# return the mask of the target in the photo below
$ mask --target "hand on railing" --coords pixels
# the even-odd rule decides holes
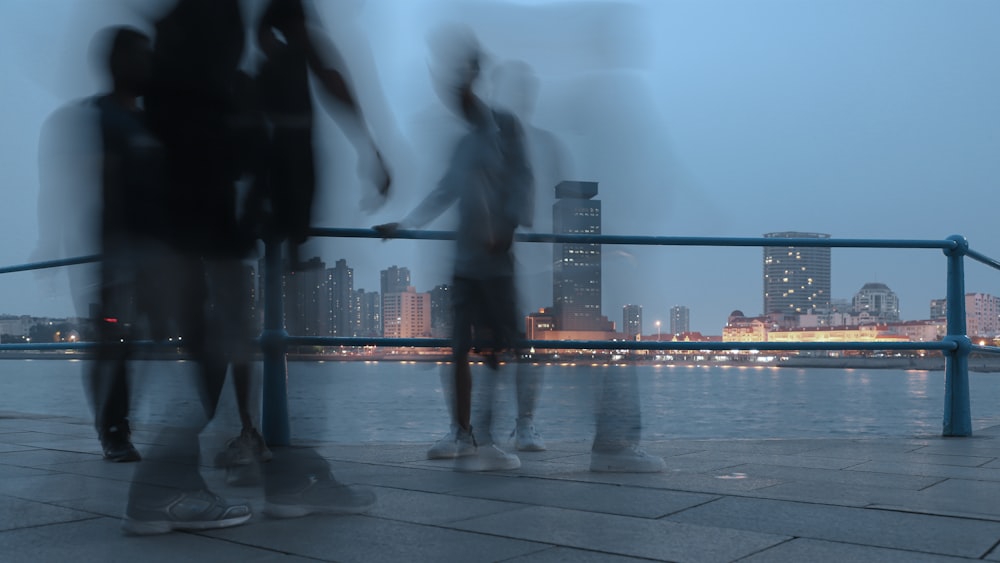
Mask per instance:
[[[396,222],[374,225],[372,228],[380,235],[381,235],[383,240],[393,239],[400,227],[400,223]]]

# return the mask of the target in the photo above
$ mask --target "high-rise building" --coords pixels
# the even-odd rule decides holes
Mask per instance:
[[[932,299],[930,302],[930,320],[939,320],[946,319],[946,299]]]
[[[413,287],[408,287],[406,291],[393,293],[383,296],[383,314],[384,336],[388,338],[422,338],[431,336],[430,313],[430,293],[417,293]]]
[[[773,313],[790,314],[810,314],[822,311],[828,311],[830,307],[831,275],[831,253],[829,247],[763,247],[763,302],[765,315]],[[831,236],[827,234],[796,232],[774,232],[765,234],[764,238],[794,238],[825,239]]]
[[[642,307],[638,305],[628,304],[623,307],[622,333],[624,333],[626,340],[636,340],[642,333],[642,328],[643,324],[642,317]]]
[[[613,330],[613,324],[601,315],[602,293],[602,257],[600,244],[588,243],[555,243],[553,247],[553,311],[557,329],[561,331],[596,331]],[[553,207],[553,228],[555,234],[601,234],[601,201],[593,199],[597,194],[599,185],[595,182],[563,181],[556,186],[556,201]]]
[[[430,292],[430,309],[431,329],[433,336],[443,338],[450,337],[453,323],[452,319],[451,300],[451,286],[447,284],[441,284],[434,287]]]
[[[979,293],[966,293],[965,298],[967,335],[975,337],[991,337],[1000,335],[1000,298],[989,294]]]
[[[383,313],[381,320],[383,325],[380,328],[380,333],[386,335],[385,321],[388,319],[384,313],[386,310],[386,300],[389,295],[406,292],[410,284],[410,272],[408,268],[394,265],[380,272],[380,287],[382,299],[381,309]]]
[[[289,334],[299,336],[318,336],[323,334],[326,323],[323,319],[325,282],[326,270],[325,265],[318,256],[307,261],[304,268],[284,273],[282,292],[284,304],[284,319],[285,327]]]
[[[363,289],[359,289],[354,292],[354,306],[353,310],[355,333],[356,336],[368,337],[375,337],[382,336],[381,319],[381,300],[379,292],[367,292]]]
[[[852,303],[852,312],[859,317],[862,323],[874,323],[883,324],[889,322],[897,322],[899,318],[899,301],[897,295],[885,284],[877,282],[871,282],[865,284],[854,297]]]
[[[324,311],[327,328],[324,333],[333,336],[349,337],[354,335],[355,329],[353,312],[353,269],[347,266],[346,260],[341,259],[336,262],[334,267],[326,270],[326,285],[324,295]]]
[[[670,311],[670,332],[674,335],[690,332],[690,312],[688,307],[679,305],[671,308]]]

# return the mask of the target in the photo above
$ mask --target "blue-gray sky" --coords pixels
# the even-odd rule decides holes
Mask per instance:
[[[373,215],[360,214],[352,156],[333,125],[325,126],[320,148],[328,155],[318,225],[361,227],[402,217],[430,187],[441,157],[439,130],[425,125],[442,111],[428,76],[426,33],[437,22],[453,19],[471,24],[496,60],[521,59],[533,65],[542,82],[534,124],[555,133],[568,151],[574,179],[600,181],[605,233],[755,237],[771,231],[816,231],[839,237],[940,239],[962,233],[978,251],[1000,257],[994,216],[1000,205],[1000,74],[993,58],[1000,52],[1000,3],[989,0],[675,0],[620,2],[425,0],[317,1],[318,10],[339,43],[372,110],[398,180],[394,199]],[[107,24],[140,23],[139,0],[5,0],[0,3],[0,180],[5,190],[0,265],[28,261],[37,240],[37,143],[42,121],[62,103],[94,92],[85,57],[91,33]],[[642,304],[647,332],[677,303],[691,307],[692,329],[718,335],[729,311],[762,312],[761,249],[609,248],[605,250],[604,313],[620,323],[622,304]],[[945,296],[945,257],[938,251],[833,250],[833,297],[850,298],[865,282],[882,281],[899,294],[904,319],[927,318],[929,299]],[[424,292],[448,277],[431,250],[406,242],[324,241],[319,250],[328,263],[342,257],[355,268],[356,286],[377,290],[379,270],[394,264],[411,267],[416,288]],[[73,314],[65,282],[50,290],[29,273],[0,278],[0,313],[62,316]],[[1000,294],[1000,273],[969,263],[967,290]],[[383,101],[369,95],[381,88]]]

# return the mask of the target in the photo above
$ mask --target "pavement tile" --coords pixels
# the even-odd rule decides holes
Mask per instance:
[[[376,492],[378,499],[376,506],[368,515],[382,518],[420,524],[441,525],[500,512],[522,508],[521,504],[461,496],[447,495],[395,489],[377,488]]]
[[[837,470],[846,468],[856,464],[858,460],[846,460],[842,458],[830,458],[814,456],[807,454],[747,454],[709,450],[683,456],[671,457],[666,460],[669,467],[673,468],[677,467],[677,462],[695,460],[706,464],[727,462],[726,467],[745,464],[775,465],[779,466]]]
[[[707,474],[672,471],[668,468],[667,472],[659,473],[597,473],[586,471],[560,475],[564,479],[585,482],[639,486],[654,489],[662,489],[693,492],[717,495],[734,494],[740,495],[782,483],[781,479],[757,477],[738,472],[732,472],[727,469]]]
[[[0,464],[31,467],[39,467],[63,463],[100,460],[101,456],[96,453],[71,452],[45,449],[31,449],[29,450],[17,450],[9,452],[0,452]]]
[[[551,547],[539,551],[507,560],[503,563],[633,563],[648,562],[647,557],[642,559],[591,551],[559,547]]]
[[[501,537],[494,534],[481,534],[433,526],[428,526],[363,516],[313,516],[299,519],[277,520],[262,518],[243,526],[211,532],[206,535],[241,544],[267,548],[276,551],[342,563],[379,561],[424,562],[460,561],[470,563],[500,561],[537,551],[545,546],[541,544]]]
[[[458,528],[612,554],[661,560],[703,563],[732,561],[788,539],[780,535],[767,534],[676,523],[665,520],[655,520],[546,507],[529,507],[523,509],[470,520],[455,524]]]
[[[94,515],[83,512],[39,502],[6,496],[0,496],[0,540],[6,537],[5,530],[43,526],[54,523],[75,521],[95,518]],[[0,545],[4,545],[1,540]]]
[[[870,461],[850,467],[848,471],[880,473],[898,476],[923,476],[943,478],[951,478],[1000,482],[1000,467],[992,468],[934,464],[914,462],[902,462]]]
[[[749,464],[728,468],[729,472],[744,474],[752,478],[769,478],[787,482],[792,481],[805,481],[817,483],[834,483],[858,485],[878,486],[893,488],[920,490],[942,481],[941,477],[931,477],[916,475],[890,475],[881,473],[858,471],[847,471],[807,468],[787,467],[769,465]]]
[[[897,510],[995,520],[1000,522],[1000,482],[950,479],[927,489],[914,497],[898,503],[886,502],[876,503],[877,506]]]
[[[481,485],[455,489],[451,494],[545,506],[649,518],[658,518],[718,498],[710,495],[614,485],[586,483],[522,477],[514,479],[494,479]]]
[[[817,539],[965,557],[980,557],[990,550],[1000,537],[1000,523],[956,519],[927,515],[772,500],[727,497],[668,517],[671,521]]]
[[[800,538],[789,541],[765,550],[740,561],[740,563],[796,563],[826,561],[835,561],[857,563],[961,563],[970,561],[970,559],[908,551]]]
[[[879,486],[831,483],[824,483],[819,487],[816,482],[800,481],[781,483],[770,487],[754,490],[740,496],[748,497],[795,501],[827,505],[842,506],[865,507],[876,504],[907,505],[920,495],[920,491],[906,489],[888,488]]]
[[[119,519],[96,518],[87,521],[0,532],[0,543],[4,548],[3,560],[7,563],[34,563],[52,561],[71,561],[78,563],[130,562],[139,561],[146,563],[174,563],[178,561],[239,561],[243,563],[296,563],[315,560],[296,557],[269,550],[251,547],[194,534],[176,533],[158,536],[136,537],[124,535],[120,530]]]

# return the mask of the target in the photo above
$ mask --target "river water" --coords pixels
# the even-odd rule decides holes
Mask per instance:
[[[944,373],[939,371],[751,367],[538,365],[530,367],[544,380],[535,426],[551,441],[584,441],[592,436],[595,391],[605,377],[620,378],[633,369],[639,383],[644,439],[651,440],[669,439],[930,436],[941,433],[944,399]],[[374,362],[289,362],[288,391],[293,439],[352,443],[414,443],[435,441],[447,428],[447,414],[439,379],[449,366],[426,363]],[[57,415],[89,420],[90,412],[82,391],[81,374],[88,361],[48,360],[4,360],[0,377],[0,415],[3,411]],[[134,425],[168,422],[199,406],[190,392],[191,362],[136,362],[135,367]],[[1000,424],[1000,374],[971,373],[973,429]],[[509,433],[514,421],[512,374],[502,374],[496,432]],[[227,384],[213,428],[230,433],[239,428],[231,390]]]

